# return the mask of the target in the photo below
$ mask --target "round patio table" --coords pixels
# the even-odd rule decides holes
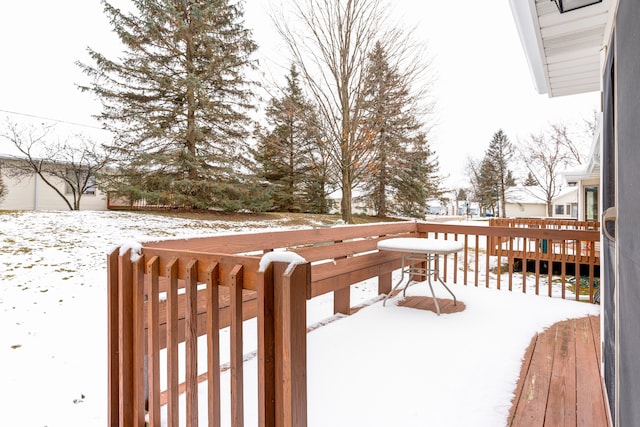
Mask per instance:
[[[383,301],[383,307],[392,294],[400,285],[404,280],[406,273],[409,277],[403,289],[403,298],[406,294],[406,290],[412,282],[417,282],[414,277],[426,277],[436,308],[437,314],[440,315],[439,305],[436,298],[431,281],[433,276],[452,296],[456,306],[457,301],[454,294],[445,283],[440,276],[439,269],[439,257],[442,255],[455,254],[463,249],[463,244],[455,241],[443,240],[428,238],[392,238],[380,241],[377,245],[379,250],[401,252],[402,256],[401,278],[391,291],[385,297]]]

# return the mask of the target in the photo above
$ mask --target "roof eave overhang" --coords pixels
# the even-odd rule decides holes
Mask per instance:
[[[601,90],[601,63],[603,48],[608,44],[618,0],[604,0],[600,3],[562,14],[557,9],[552,1],[530,0],[509,0],[512,12],[536,90],[541,94],[546,94],[550,97],[577,94]]]
[[[536,91],[541,94],[549,94],[549,84],[546,77],[545,64],[543,61],[544,56],[544,52],[541,35],[534,3],[529,1],[515,0],[509,0],[509,1],[520,39],[525,55]]]

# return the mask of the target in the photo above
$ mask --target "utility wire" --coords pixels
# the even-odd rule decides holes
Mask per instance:
[[[12,111],[1,109],[0,108],[0,112],[28,117],[40,119],[49,121],[77,126],[94,129],[105,131],[103,128],[91,125],[84,124],[68,121],[50,118],[31,114]]]

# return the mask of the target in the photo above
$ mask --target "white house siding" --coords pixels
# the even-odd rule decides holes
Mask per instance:
[[[546,205],[537,203],[536,204],[518,203],[511,203],[507,202],[505,206],[505,210],[506,216],[510,218],[514,218],[541,217],[547,217]]]
[[[544,201],[545,196],[539,187],[531,186],[527,187],[519,186],[508,188],[505,193],[506,202],[505,205],[505,212],[507,217],[516,218],[543,217],[547,217],[546,203]]]
[[[565,219],[578,218],[578,187],[572,187],[560,193],[560,194],[553,199],[553,217],[556,218]],[[558,213],[557,206],[562,206],[563,213]]]
[[[3,181],[8,191],[6,195],[0,202],[0,210],[68,210],[68,207],[62,198],[39,177],[35,174],[21,179],[12,178],[3,173]],[[96,189],[96,194],[83,194],[81,200],[81,210],[107,210],[107,196]],[[58,181],[57,186],[64,194],[65,186],[64,182]],[[71,195],[67,196],[72,199]]]

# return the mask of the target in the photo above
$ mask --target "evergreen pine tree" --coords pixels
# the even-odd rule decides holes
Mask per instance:
[[[335,190],[337,186],[331,179],[331,168],[330,149],[325,141],[319,134],[311,152],[311,163],[309,171],[305,176],[304,189],[305,198],[307,205],[307,210],[312,213],[327,214],[330,208],[328,198],[329,194]]]
[[[424,133],[420,133],[412,140],[412,144],[404,153],[401,161],[403,165],[398,174],[391,179],[391,185],[395,190],[395,197],[396,211],[404,216],[424,218],[428,199],[441,197],[442,193],[440,189],[441,179],[439,175],[439,163],[434,153],[430,148]]]
[[[132,0],[136,12],[125,13],[103,0],[104,10],[123,45],[125,53],[117,60],[113,60],[92,49],[88,50],[95,65],[78,64],[93,81],[80,89],[93,93],[102,101],[103,110],[99,118],[105,127],[116,134],[112,146],[120,161],[121,171],[117,184],[119,193],[137,199],[201,208],[216,207],[229,210],[248,209],[260,210],[264,205],[262,190],[255,180],[237,173],[247,169],[243,162],[247,153],[246,142],[250,121],[247,113],[251,107],[252,91],[246,74],[254,65],[251,55],[256,48],[249,31],[242,27],[243,11],[239,3],[222,0]]]
[[[523,185],[526,186],[537,186],[538,184],[535,178],[531,172],[529,170],[527,177],[524,182]]]
[[[515,185],[515,180],[512,173],[509,169],[509,164],[513,157],[514,149],[507,136],[501,128],[493,136],[492,140],[485,156],[488,163],[487,165],[491,170],[490,175],[493,181],[490,185],[496,190],[496,198],[500,203],[502,217],[506,217],[505,192],[508,187]]]
[[[495,173],[495,170],[487,155],[485,155],[475,172],[475,180],[476,198],[480,205],[483,213],[489,211],[496,216],[497,212],[496,207],[498,203],[498,196],[499,192],[496,184],[497,180]]]
[[[261,132],[259,138],[256,159],[262,166],[263,177],[272,184],[273,190],[272,196],[274,208],[281,211],[306,211],[313,202],[310,197],[324,196],[307,192],[307,187],[314,184],[310,178],[313,172],[314,158],[314,147],[318,138],[316,130],[317,121],[312,104],[305,99],[299,84],[299,73],[294,65],[286,78],[288,84],[283,88],[281,98],[272,98],[265,114],[271,130]]]
[[[378,41],[369,56],[365,81],[365,117],[363,121],[375,155],[366,170],[365,193],[378,216],[385,216],[392,211],[387,202],[393,194],[398,207],[401,213],[414,216],[424,216],[427,195],[437,183],[433,180],[433,173],[437,168],[437,160],[434,164],[424,133],[420,133],[421,126],[416,117],[415,100],[412,96],[408,82],[402,73],[390,66],[389,54]]]

